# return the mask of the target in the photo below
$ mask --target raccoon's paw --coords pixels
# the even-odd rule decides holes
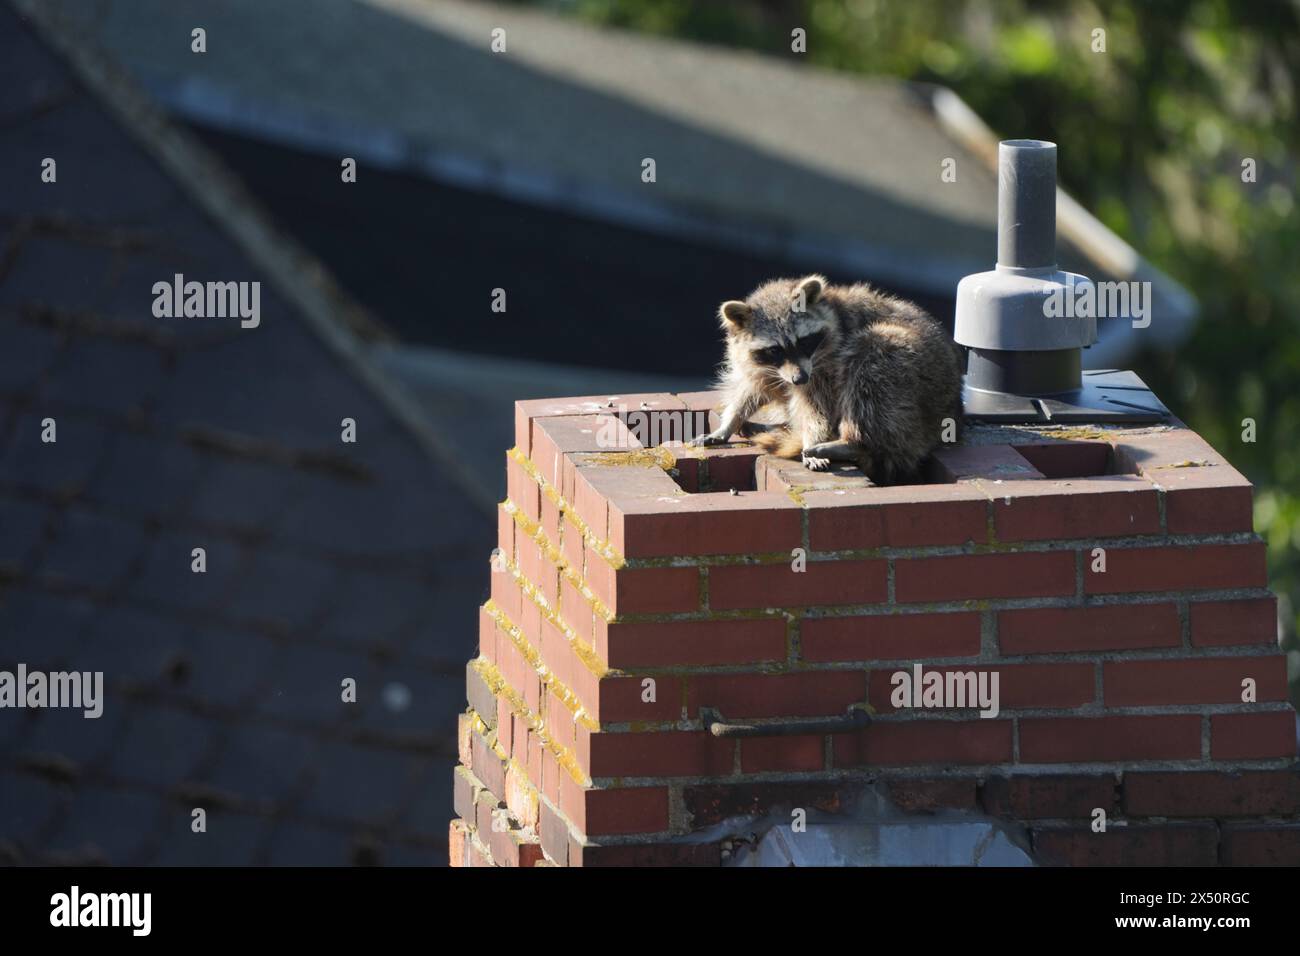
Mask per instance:
[[[728,437],[715,432],[697,436],[691,439],[686,443],[688,447],[707,447],[719,445],[727,443]]]
[[[804,455],[801,462],[810,470],[815,472],[826,471],[830,469],[831,461],[827,458]]]

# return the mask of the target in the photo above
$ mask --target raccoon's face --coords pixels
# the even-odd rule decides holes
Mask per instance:
[[[826,283],[821,276],[810,276],[801,280],[776,280],[759,287],[744,302],[734,301],[723,302],[719,314],[727,335],[730,363],[756,375],[773,378],[791,387],[806,386],[811,379],[817,364],[834,340],[837,324],[827,308],[817,304]]]

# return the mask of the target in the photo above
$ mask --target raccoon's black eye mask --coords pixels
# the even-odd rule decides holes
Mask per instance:
[[[797,346],[800,353],[805,356],[811,356],[822,343],[826,337],[824,332],[816,332],[799,338],[797,342]]]
[[[776,365],[781,363],[785,356],[785,349],[779,346],[772,346],[762,349],[754,350],[752,353],[753,360],[758,364],[763,365]]]

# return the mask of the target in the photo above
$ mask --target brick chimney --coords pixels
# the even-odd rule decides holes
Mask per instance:
[[[488,602],[481,608],[479,656],[468,664],[450,845],[452,865],[714,865],[741,860],[768,831],[799,817],[873,827],[886,813],[913,823],[979,819],[1003,829],[1028,860],[1040,864],[1300,864],[1300,780],[1296,760],[1296,715],[1289,702],[1262,542],[1252,531],[1251,484],[1186,426],[971,425],[961,442],[936,453],[930,484],[879,488],[852,469],[818,475],[740,443],[702,450],[662,442],[717,425],[714,393],[519,402]],[[896,696],[919,667],[939,689],[997,685],[997,707],[908,706]]]

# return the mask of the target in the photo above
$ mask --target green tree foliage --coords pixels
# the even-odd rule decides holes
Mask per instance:
[[[1057,4],[1022,0],[574,0],[539,4],[610,25],[751,49],[825,68],[939,83],[955,89],[1001,136],[1050,139],[1067,146],[1059,155],[1061,183],[1106,224],[1197,296],[1203,313],[1193,335],[1173,354],[1145,353],[1133,364],[1158,394],[1256,484],[1256,527],[1268,540],[1271,583],[1279,595],[1293,682],[1300,676],[1300,646],[1296,636],[1300,602],[1300,221],[1296,208],[1298,139],[1296,66],[1300,63],[1300,5],[1279,0],[1069,0]],[[790,30],[807,29],[807,55],[790,53]],[[1256,422],[1256,442],[1243,442],[1243,419]],[[1243,161],[1254,160],[1255,182],[1243,182]],[[1106,31],[1104,53],[1096,50],[1098,29]]]

